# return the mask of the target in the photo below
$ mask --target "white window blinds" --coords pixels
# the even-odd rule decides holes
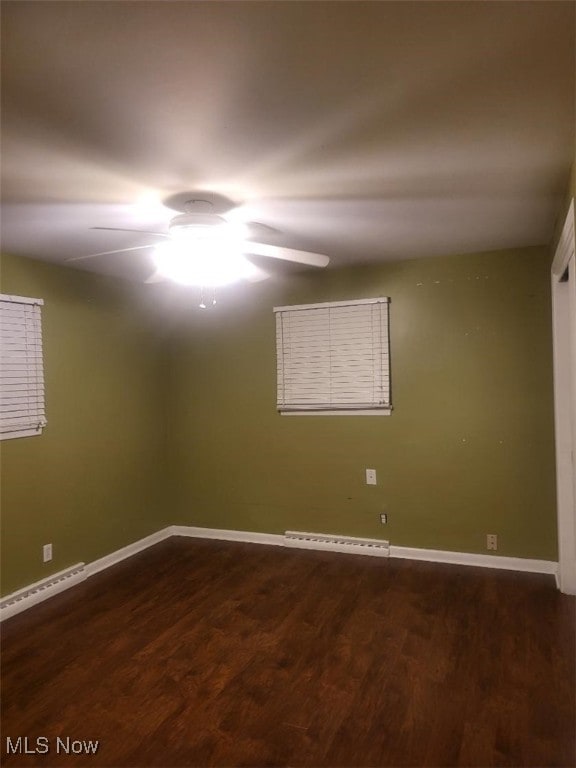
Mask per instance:
[[[0,294],[0,440],[39,434],[45,425],[44,388],[41,322],[41,310],[42,300]]]
[[[275,308],[277,341],[277,405],[280,412],[390,410],[390,375],[388,297],[353,301],[281,307]]]

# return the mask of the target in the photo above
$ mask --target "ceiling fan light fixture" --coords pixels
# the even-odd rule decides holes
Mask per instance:
[[[162,243],[155,248],[153,260],[159,274],[182,285],[210,287],[219,287],[250,278],[257,269],[242,255],[242,243],[229,238],[207,239],[199,239],[192,241],[180,242],[175,240]]]

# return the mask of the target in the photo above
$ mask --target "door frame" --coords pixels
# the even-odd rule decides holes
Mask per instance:
[[[557,580],[559,589],[566,594],[576,594],[576,269],[574,219],[574,200],[572,200],[553,260],[551,280],[552,286],[554,388],[557,508],[559,559]]]

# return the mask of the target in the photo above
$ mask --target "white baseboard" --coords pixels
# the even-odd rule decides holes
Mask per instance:
[[[308,537],[310,540],[290,538],[286,535],[224,529],[218,529],[189,526],[171,526],[172,535],[228,541],[263,544],[267,545],[338,552],[342,553],[351,554],[360,552],[365,555],[388,557],[387,542],[376,540],[347,537],[349,544],[356,543],[362,545],[375,544],[379,543],[386,546],[386,550],[373,547],[356,547],[335,543],[313,541],[309,538],[317,536],[332,539],[343,538],[330,535],[318,534],[299,534],[303,537]]]
[[[0,622],[13,616],[61,592],[74,586],[101,571],[173,535],[170,526],[88,564],[81,563],[59,572],[6,596],[0,600]]]
[[[169,526],[86,565],[80,563],[0,599],[0,622],[25,610],[138,553],[172,536],[178,536],[250,543],[296,548],[313,548],[309,542],[300,544],[292,539],[288,544],[285,535],[244,531],[187,526]],[[458,552],[412,548],[390,545],[389,550],[390,557],[424,561],[555,575],[558,586],[558,562],[550,561]],[[347,549],[334,551],[350,551]]]
[[[168,538],[173,535],[171,526],[170,526],[130,544],[114,552],[88,564],[86,567],[87,575],[91,576],[158,543]]]
[[[411,548],[391,545],[390,550],[390,557],[451,564],[538,573],[551,574],[557,574],[558,562],[552,561],[469,553],[461,552]]]
[[[198,538],[202,538],[250,543],[254,543],[278,546],[284,546],[284,536],[279,534],[263,533],[237,530],[219,529],[189,526],[171,526],[172,535]]]
[[[540,573],[557,575],[558,563],[553,561],[449,551],[413,548],[390,545],[389,550],[390,557],[459,565],[463,565],[526,572]],[[172,535],[221,540],[263,544],[311,549],[325,549],[325,546],[317,547],[305,542],[289,541],[282,535],[189,526],[171,526]],[[346,549],[334,549],[333,551],[349,551]]]

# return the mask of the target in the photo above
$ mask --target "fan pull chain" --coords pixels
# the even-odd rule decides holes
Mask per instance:
[[[199,307],[203,309],[208,308],[205,302],[204,287],[200,288],[200,302]],[[212,296],[211,305],[214,306],[217,304],[216,297],[215,287],[212,290]]]

